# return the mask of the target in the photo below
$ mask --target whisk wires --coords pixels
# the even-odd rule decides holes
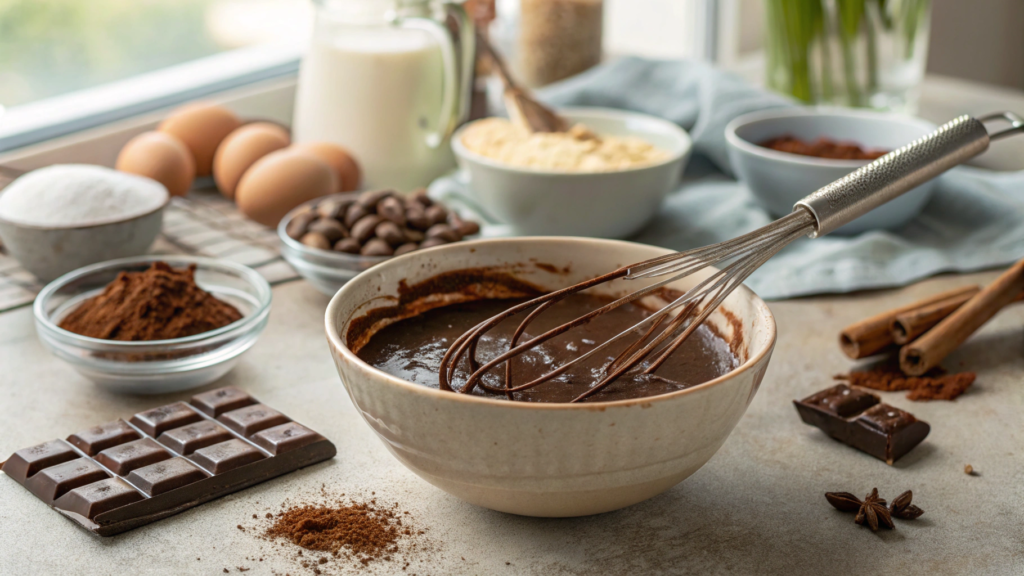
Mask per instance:
[[[615,270],[599,277],[550,293],[517,305],[473,327],[451,345],[442,360],[439,371],[440,389],[469,394],[478,386],[487,391],[514,399],[513,394],[548,382],[625,338],[639,336],[606,366],[601,380],[572,401],[579,402],[594,395],[647,359],[652,358],[643,368],[642,373],[652,375],[718,306],[757,269],[791,242],[814,231],[814,220],[810,213],[801,209],[748,234],[718,244],[664,256]],[[712,265],[723,265],[718,270],[652,314],[581,355],[530,381],[517,385],[513,381],[513,358],[559,335],[584,325],[605,313],[663,290],[669,284]],[[619,278],[632,279],[663,278],[656,282],[617,299],[569,322],[561,324],[523,342],[519,342],[531,323],[557,302],[570,295]],[[511,336],[508,350],[481,365],[476,356],[477,344],[483,335],[505,320],[530,310]],[[502,363],[506,363],[504,385],[500,388],[484,383],[483,376]],[[464,384],[456,391],[452,385],[459,363],[467,356],[470,373]]]

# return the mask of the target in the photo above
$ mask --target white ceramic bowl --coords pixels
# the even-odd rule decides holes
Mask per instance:
[[[851,141],[868,148],[894,150],[935,130],[934,124],[917,118],[873,111],[820,108],[797,108],[761,111],[739,116],[726,126],[726,137],[730,161],[739,178],[770,213],[777,217],[790,213],[795,203],[807,195],[868,163],[863,160],[834,160],[804,156],[772,150],[758,144],[773,138],[788,134],[809,142],[824,137],[841,141]],[[930,197],[935,183],[933,179],[835,231],[840,234],[853,234],[876,229],[897,229],[918,214]]]
[[[665,249],[619,241],[579,238],[536,237],[465,242],[409,254],[384,262],[346,284],[331,301],[326,312],[326,333],[341,379],[359,413],[389,449],[408,468],[432,484],[468,502],[496,510],[531,516],[562,517],[592,514],[623,508],[661,493],[688,477],[706,463],[725,441],[753,397],[767,367],[776,337],[775,321],[766,304],[744,286],[735,291],[709,320],[735,346],[742,365],[728,374],[698,386],[665,395],[613,402],[573,404],[528,404],[434,390],[394,377],[363,362],[347,346],[344,337],[352,321],[371,309],[392,304],[402,281],[411,285],[442,272],[475,267],[506,267],[514,276],[551,290],[604,273],[618,266],[666,254]],[[646,284],[620,280],[603,287],[604,293],[617,294]],[[672,284],[678,288],[690,287],[711,271]]]
[[[571,121],[582,123],[599,135],[634,136],[641,138],[668,152],[670,156],[662,162],[626,170],[591,173],[531,169],[509,166],[470,151],[462,144],[462,136],[469,124],[459,129],[452,138],[452,146],[460,166],[468,177],[471,194],[484,210],[511,227],[515,235],[555,235],[624,238],[637,232],[655,215],[667,194],[676,187],[692,149],[692,142],[688,134],[676,124],[650,115],[613,109],[591,108],[567,108],[558,111]]]
[[[272,298],[270,286],[260,274],[248,267],[228,261],[194,257],[165,255],[122,259],[96,264],[65,275],[46,286],[37,297],[34,304],[35,323],[40,341],[58,358],[100,386],[119,393],[142,394],[162,394],[200,387],[221,378],[236,365],[241,355],[252,347],[267,324]],[[182,338],[153,341],[121,341],[90,338],[59,328],[61,320],[86,299],[98,294],[122,271],[143,271],[156,261],[164,261],[177,269],[196,264],[196,282],[205,290],[236,307],[243,315],[242,319],[215,330]]]

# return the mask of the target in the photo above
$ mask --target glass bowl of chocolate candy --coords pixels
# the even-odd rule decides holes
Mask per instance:
[[[480,224],[466,219],[431,198],[422,189],[406,195],[390,190],[339,193],[307,202],[290,211],[277,226],[282,246],[282,255],[306,280],[323,293],[333,295],[347,282],[363,271],[386,260],[412,252],[460,241],[480,233]]]

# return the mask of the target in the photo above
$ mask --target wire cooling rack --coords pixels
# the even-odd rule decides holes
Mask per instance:
[[[175,197],[165,210],[161,233],[151,249],[152,254],[184,254],[226,259],[253,268],[274,285],[298,279],[299,275],[281,258],[276,232],[244,217],[230,200],[211,190],[192,190],[187,198]],[[25,269],[0,246],[0,313],[29,306],[44,285]],[[0,176],[0,188],[5,183]]]

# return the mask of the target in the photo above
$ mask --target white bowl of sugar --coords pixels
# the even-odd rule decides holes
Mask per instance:
[[[169,194],[162,185],[150,179],[118,172],[101,166],[68,164],[48,166],[25,174],[0,191],[0,240],[5,248],[22,266],[41,280],[48,282],[68,272],[97,262],[144,254],[152,244],[161,229],[163,210],[169,200]]]

